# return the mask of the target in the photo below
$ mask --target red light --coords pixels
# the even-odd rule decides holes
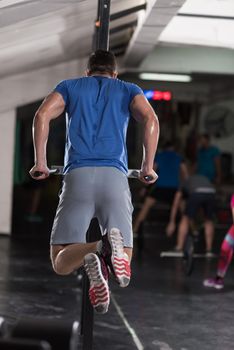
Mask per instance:
[[[170,101],[172,99],[172,95],[170,91],[166,91],[164,92],[156,90],[152,92],[154,93],[153,94],[152,99],[155,100],[159,100],[157,101],[161,100]]]
[[[154,93],[152,99],[155,100],[162,100],[163,96],[163,93],[160,91],[154,91]]]
[[[167,91],[163,92],[163,99],[166,101],[170,101],[172,99],[172,95],[170,91]]]

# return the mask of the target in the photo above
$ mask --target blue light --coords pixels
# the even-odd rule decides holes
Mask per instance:
[[[147,99],[152,99],[153,95],[154,95],[154,91],[152,90],[144,90],[144,94]]]

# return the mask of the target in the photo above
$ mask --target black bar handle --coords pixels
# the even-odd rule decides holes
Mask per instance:
[[[61,169],[59,168],[55,168],[51,167],[53,168],[49,170],[49,174],[61,174]],[[43,172],[37,171],[36,170],[33,174],[34,177],[39,177],[43,175]]]
[[[129,169],[128,173],[128,177],[130,178],[134,178],[139,179],[140,177],[140,170],[133,169]],[[149,175],[145,175],[147,176],[144,176],[144,179],[149,182],[153,180],[153,176]]]

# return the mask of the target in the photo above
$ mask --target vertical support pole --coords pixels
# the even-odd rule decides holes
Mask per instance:
[[[89,297],[89,280],[84,270],[83,272],[82,293],[82,300],[81,321],[81,329],[80,333],[82,337],[82,349],[85,350],[92,350],[93,342],[93,312],[93,308],[90,302]]]
[[[82,350],[92,350],[93,342],[93,329],[94,313],[93,308],[89,300],[89,281],[87,276],[85,272],[83,274],[82,297],[81,324],[81,329],[80,333],[82,338]],[[100,49],[107,50],[109,49],[109,33],[110,11],[110,6],[111,0],[99,0],[98,7],[98,16],[97,20],[95,24],[95,32],[93,46],[94,50]],[[94,242],[100,240],[101,236],[98,222],[95,218],[91,223],[91,224],[87,233],[87,242]]]
[[[89,280],[84,270],[83,274],[82,295],[82,304],[80,328],[80,334],[82,338],[82,350],[92,350],[93,342],[93,329],[94,313],[93,308],[90,302],[89,297]],[[87,237],[86,242],[93,242],[97,241],[101,239],[101,234],[98,221],[97,219],[92,219],[91,223],[87,233]]]
[[[95,24],[95,28],[96,28],[95,32],[94,49],[99,49],[108,50],[109,48],[109,33],[110,13],[110,6],[111,0],[99,0],[98,7],[98,11],[97,20]]]

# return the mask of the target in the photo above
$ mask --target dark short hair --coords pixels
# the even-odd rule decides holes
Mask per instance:
[[[117,66],[116,59],[113,53],[109,51],[99,49],[91,54],[88,61],[87,68],[91,74],[92,73],[99,72],[104,73],[108,73],[112,74],[112,73],[116,72]]]

